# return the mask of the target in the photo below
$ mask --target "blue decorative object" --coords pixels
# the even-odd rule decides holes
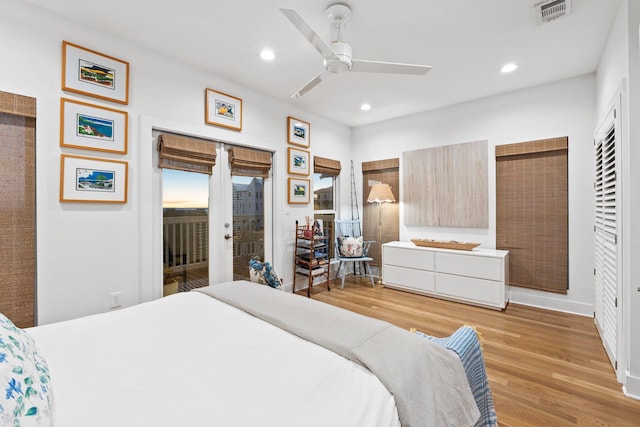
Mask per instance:
[[[258,275],[262,282],[268,285],[273,288],[279,288],[281,284],[279,277],[273,269],[269,262],[262,263],[257,255],[249,260],[249,265]]]
[[[485,367],[480,338],[475,328],[465,325],[456,330],[451,336],[443,338],[437,338],[418,331],[414,332],[418,335],[453,351],[459,356],[462,363],[473,394],[481,414],[480,420],[476,423],[475,427],[494,427],[498,425],[491,391],[489,385]]]

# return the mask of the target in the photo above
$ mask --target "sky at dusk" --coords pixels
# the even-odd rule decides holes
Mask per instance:
[[[162,172],[163,182],[163,208],[208,208],[208,192],[210,176],[206,174],[180,171],[165,168]],[[314,191],[331,185],[332,180],[328,179],[321,180],[315,178],[313,184]],[[251,178],[247,177],[234,177],[233,183],[249,183]],[[320,176],[314,174],[314,178]]]

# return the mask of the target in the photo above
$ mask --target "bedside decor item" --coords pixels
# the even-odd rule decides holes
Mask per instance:
[[[297,119],[293,117],[289,116],[288,119],[288,142],[291,144],[301,146],[307,148],[310,146],[310,123]]]
[[[308,204],[310,201],[310,180],[308,179],[288,178],[288,204]]]
[[[288,150],[288,173],[290,174],[308,176],[310,172],[310,165],[309,160],[310,156],[310,152],[305,150],[289,147]]]
[[[233,96],[210,88],[205,89],[205,123],[240,131],[242,130],[242,99]]]
[[[60,146],[123,154],[127,154],[128,128],[128,116],[127,112],[64,98],[61,98],[60,109]]]
[[[62,89],[68,91],[122,104],[128,104],[129,73],[129,63],[113,57],[63,40],[62,47]]]
[[[127,203],[128,162],[112,160],[63,154],[61,157],[60,202],[83,202],[106,203]]]
[[[418,246],[427,247],[442,248],[447,249],[464,250],[469,251],[478,246],[480,246],[480,243],[466,242],[460,242],[452,240],[448,241],[441,240],[425,239],[410,239],[414,244]]]

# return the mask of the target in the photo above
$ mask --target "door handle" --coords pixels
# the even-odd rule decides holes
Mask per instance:
[[[224,238],[227,240],[232,239],[232,235],[228,233],[224,235]]]

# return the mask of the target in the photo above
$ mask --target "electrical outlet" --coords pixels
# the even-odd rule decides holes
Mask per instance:
[[[110,308],[114,308],[121,307],[121,291],[117,291],[110,294]]]

